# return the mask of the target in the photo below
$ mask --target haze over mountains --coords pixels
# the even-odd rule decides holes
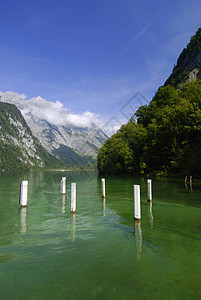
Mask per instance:
[[[60,102],[49,102],[42,98],[38,97],[27,100],[25,96],[10,92],[0,92],[2,102],[12,103],[19,109],[35,137],[39,140],[44,148],[50,153],[63,161],[70,166],[78,166],[93,165],[96,161],[98,150],[107,138],[107,137],[99,127],[94,122],[95,116],[92,112],[87,112],[82,115],[73,114],[66,110]]]

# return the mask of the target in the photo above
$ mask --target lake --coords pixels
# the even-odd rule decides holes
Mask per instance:
[[[152,204],[147,202],[146,191],[146,179],[142,178],[114,176],[106,176],[106,198],[103,202],[101,195],[101,180],[96,171],[79,170],[81,171],[37,171],[24,174],[0,175],[0,299],[29,299],[123,299],[127,300],[136,298],[143,299],[201,299],[201,184],[195,184],[191,187],[184,184],[184,180],[172,179],[153,179],[153,199]],[[141,184],[141,223],[134,223],[133,202],[133,184]],[[19,205],[19,186],[22,180],[29,180],[29,194],[28,207],[21,209]],[[70,214],[70,190],[71,182],[77,182],[77,210],[75,215]],[[60,195],[60,181],[64,175],[67,179],[67,195]]]

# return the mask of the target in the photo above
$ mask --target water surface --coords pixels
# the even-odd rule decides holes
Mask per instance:
[[[0,179],[0,285],[1,299],[124,299],[128,300],[137,297],[141,299],[201,299],[201,185],[185,186],[183,180],[153,180],[153,199],[152,204],[147,203],[146,196],[146,179],[131,177],[106,177],[106,198],[103,202],[101,195],[101,179],[95,171],[83,171],[55,172],[48,171],[32,172],[16,176],[2,175]],[[133,216],[133,184],[141,184],[141,209],[142,219],[141,224],[134,223]],[[18,204],[19,192],[19,185],[22,180],[29,180],[29,200],[27,209],[20,209]],[[77,182],[77,211],[75,215],[70,214],[70,182]],[[60,195],[60,181],[63,176],[67,176],[67,192],[65,196]]]

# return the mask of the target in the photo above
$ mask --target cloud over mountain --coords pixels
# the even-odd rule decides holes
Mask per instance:
[[[58,101],[54,102],[49,102],[40,97],[37,97],[27,100],[24,94],[20,95],[12,92],[0,92],[0,101],[11,103],[18,107],[31,130],[33,134],[47,151],[71,166],[88,165],[95,164],[98,150],[107,138],[107,137],[101,129],[99,124],[101,123],[97,116],[91,112],[87,111],[82,114],[74,114],[64,107],[62,103]]]
[[[49,102],[39,96],[27,100],[25,94],[19,94],[9,91],[4,93],[0,91],[1,99],[2,101],[15,104],[19,107],[23,116],[27,119],[32,117],[45,120],[50,123],[56,126],[66,126],[70,125],[78,127],[85,128],[90,127],[94,123],[100,126],[101,122],[97,115],[89,111],[87,111],[82,114],[75,114],[68,111],[63,105],[60,101],[53,102]]]

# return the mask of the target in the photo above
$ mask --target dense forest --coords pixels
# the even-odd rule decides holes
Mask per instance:
[[[122,126],[120,130],[105,142],[101,148],[98,155],[98,169],[100,173],[127,173],[138,174],[142,173],[168,176],[173,175],[188,175],[201,176],[201,81],[198,77],[188,82],[188,79],[179,89],[177,84],[181,84],[181,79],[187,78],[187,72],[191,72],[194,67],[199,68],[196,62],[201,50],[201,28],[196,34],[180,56],[172,74],[163,87],[160,87],[149,105],[141,106],[127,124]],[[178,70],[182,71],[179,74]]]

